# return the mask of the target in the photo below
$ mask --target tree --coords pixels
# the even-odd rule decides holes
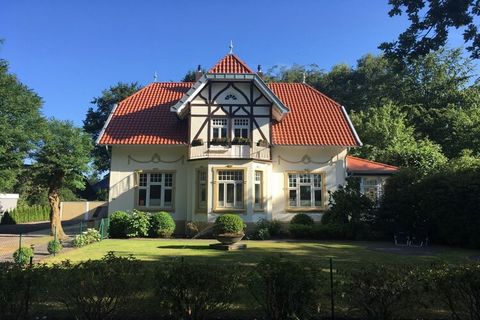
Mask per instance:
[[[13,191],[18,176],[22,170],[24,161],[27,156],[29,151],[34,148],[37,141],[42,130],[44,120],[40,113],[42,102],[41,98],[34,92],[19,81],[16,76],[8,73],[8,63],[4,60],[0,59],[0,166],[0,191],[3,192]]]
[[[403,167],[412,167],[417,169],[419,174],[426,174],[438,168],[446,162],[446,158],[443,154],[440,146],[425,138],[419,138],[414,129],[407,121],[407,114],[398,107],[391,104],[376,108],[371,108],[366,111],[362,111],[358,113],[352,113],[351,118],[365,146],[354,151],[354,153],[362,157]]]
[[[74,127],[71,122],[52,119],[48,121],[48,129],[43,136],[39,149],[33,154],[35,179],[36,183],[43,186],[48,189],[48,199],[51,210],[50,218],[52,234],[56,231],[58,237],[62,239],[65,235],[61,226],[60,211],[60,191],[63,187],[83,189],[85,185],[85,180],[83,176],[83,172],[87,171],[92,147],[91,137],[81,129]]]
[[[469,51],[472,58],[476,59],[480,58],[480,35],[475,20],[480,14],[480,6],[477,0],[389,0],[390,4],[393,8],[388,12],[391,17],[406,13],[411,24],[404,32],[400,34],[397,41],[383,43],[378,47],[383,50],[388,57],[410,63],[417,58],[439,49],[447,44],[449,32],[452,28],[464,30],[463,35],[465,43],[469,43],[466,49]]]
[[[84,131],[90,134],[93,142],[95,142],[98,137],[114,106],[116,104],[123,100],[137,91],[142,88],[137,82],[129,83],[124,83],[120,82],[106,90],[102,91],[102,95],[99,97],[94,97],[91,103],[95,105],[95,108],[90,107],[87,112],[86,118],[83,122]],[[108,153],[103,146],[96,146],[92,151],[92,156],[95,168],[101,172],[109,170],[109,157]]]

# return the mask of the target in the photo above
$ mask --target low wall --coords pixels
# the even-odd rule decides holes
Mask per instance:
[[[62,221],[73,220],[89,220],[91,219],[107,217],[108,213],[108,202],[104,201],[70,201],[66,202],[61,202],[61,210],[60,212]]]

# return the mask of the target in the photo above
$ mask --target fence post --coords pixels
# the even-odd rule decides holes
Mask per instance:
[[[83,231],[83,220],[80,220],[80,235]]]
[[[56,245],[57,239],[57,226],[55,226],[54,229],[54,242]],[[53,255],[55,258],[56,254],[55,251],[57,250],[53,250]]]
[[[23,253],[21,249],[22,245],[22,235],[20,232],[19,237],[19,261],[22,261],[22,255]]]
[[[331,257],[330,260],[330,289],[331,307],[331,319],[333,320],[335,319],[334,310],[334,293],[333,274],[333,261]]]
[[[99,232],[100,230],[101,240],[105,239],[104,238],[103,230],[104,222],[102,217],[99,228],[100,229]]]

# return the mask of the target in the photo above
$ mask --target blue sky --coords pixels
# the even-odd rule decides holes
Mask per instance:
[[[309,64],[314,63],[327,70],[337,63],[355,64],[357,59],[367,53],[379,53],[377,47],[381,42],[394,40],[408,24],[404,17],[389,18],[387,0],[297,1],[236,0],[188,1],[184,0],[166,1],[143,0],[87,1],[43,1],[5,0],[0,13],[0,35],[5,41],[0,50],[0,57],[9,61],[11,70],[23,82],[44,98],[43,114],[69,120],[80,126],[93,96],[100,96],[102,90],[119,82],[138,82],[143,85],[150,83],[156,71],[159,81],[179,81],[189,69],[194,69],[199,63],[207,69],[227,53],[230,40],[234,40],[234,52],[253,68],[261,64],[265,70],[274,65]],[[458,32],[450,38],[450,46],[461,46],[462,40]]]

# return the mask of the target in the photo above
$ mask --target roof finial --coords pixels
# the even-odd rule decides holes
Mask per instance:
[[[233,44],[233,40],[231,40],[230,43],[229,47],[230,51],[229,49],[229,54],[233,54],[233,46],[234,48]]]
[[[155,70],[154,74],[153,79],[154,77],[154,82],[157,82],[157,76],[158,78],[157,73]]]
[[[305,84],[306,82],[306,75],[307,77],[306,72],[303,72],[303,76],[302,83]]]

